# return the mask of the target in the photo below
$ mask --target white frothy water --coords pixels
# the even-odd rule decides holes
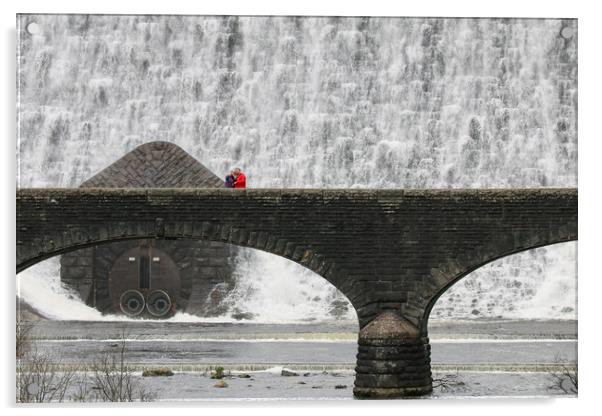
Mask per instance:
[[[577,319],[577,304],[576,269],[576,264],[565,259],[566,253],[576,259],[577,242],[557,244],[517,254],[508,259],[501,259],[484,266],[462,279],[443,295],[431,312],[431,318],[442,319],[469,317],[479,318],[498,317],[520,319]]]
[[[60,267],[58,258],[52,258],[41,263],[34,265],[17,275],[17,295],[43,317],[56,320],[108,321],[128,321],[132,319],[124,315],[103,315],[96,309],[88,306],[80,299],[78,295],[60,283]],[[215,317],[201,317],[183,312],[179,312],[168,319],[159,319],[137,318],[135,319],[153,322],[205,322],[209,323],[241,322],[229,316]],[[288,321],[275,319],[269,320],[265,322],[283,323]]]
[[[160,16],[20,16],[18,70],[19,104],[18,187],[74,187],[142,143],[162,139],[179,145],[219,175],[238,165],[246,172],[250,187],[387,188],[575,187],[577,183],[577,25],[575,20],[531,19],[326,18]],[[441,317],[526,316],[533,318],[575,317],[576,243],[525,252],[490,264],[463,280],[442,297],[432,315]],[[238,259],[238,286],[230,299],[233,311],[252,313],[255,320],[300,320],[330,317],[333,299],[345,300],[317,276],[276,257],[255,251]],[[60,304],[55,295],[67,302],[69,297],[59,286],[56,264],[46,262],[20,276],[21,296],[40,309],[47,309],[51,316],[75,316],[58,309],[66,308],[93,319],[91,312]],[[35,34],[24,29],[35,20]]]
[[[345,320],[357,320],[354,309],[331,283],[293,262],[285,259],[274,260],[274,255],[268,253],[245,250],[239,258],[235,273],[237,284],[234,290],[225,301],[235,305],[237,311],[251,313],[251,319],[263,322],[299,322],[325,321],[334,319]]]
[[[43,316],[53,319],[64,320],[74,319],[89,320],[102,320],[106,318],[97,310],[87,306],[79,299],[78,295],[70,291],[61,284],[59,276],[59,264],[58,257],[49,259],[42,263],[33,266],[17,275],[17,295],[28,304]]]

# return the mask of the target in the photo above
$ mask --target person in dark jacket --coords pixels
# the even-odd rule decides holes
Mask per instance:
[[[236,179],[232,170],[229,175],[226,176],[225,181],[225,187],[228,188],[234,188],[235,183]]]
[[[233,171],[234,178],[235,176],[234,188],[238,189],[242,189],[246,188],[246,177],[244,173],[242,172],[240,168],[235,168]]]

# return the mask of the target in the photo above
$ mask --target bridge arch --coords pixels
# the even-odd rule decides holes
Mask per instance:
[[[17,191],[17,269],[21,270],[47,257],[104,242],[143,238],[198,239],[222,242],[259,249],[289,259],[319,274],[341,291],[353,305],[360,322],[358,363],[355,394],[362,397],[395,397],[427,393],[432,390],[430,367],[430,349],[426,327],[431,308],[440,295],[455,282],[470,272],[496,259],[531,248],[577,239],[577,189],[405,190],[374,190],[262,189],[237,191],[225,189],[90,189],[26,189]]]
[[[288,239],[266,232],[250,232],[245,229],[215,222],[209,222],[195,223],[191,221],[171,222],[169,227],[164,227],[163,221],[157,221],[154,228],[149,229],[143,224],[121,221],[114,224],[93,226],[70,231],[69,235],[59,236],[47,235],[36,244],[37,254],[29,253],[27,259],[17,264],[17,273],[22,271],[44,260],[81,249],[120,241],[137,240],[141,239],[194,240],[210,241],[234,245],[240,247],[245,247],[273,254],[293,262],[313,272],[326,280],[339,290],[349,301],[357,314],[356,308],[345,289],[347,285],[339,284],[341,276],[345,276],[340,267],[332,260],[322,255],[312,247],[292,242]]]
[[[249,247],[235,246],[239,248],[232,264],[240,265],[241,269],[235,272],[236,279],[226,292],[222,292],[219,303],[204,298],[211,297],[212,290],[206,290],[206,276],[190,274],[181,278],[187,278],[188,290],[194,297],[182,302],[182,295],[178,292],[172,300],[184,307],[177,310],[192,314],[205,313],[199,302],[210,302],[217,312],[206,316],[230,316],[234,319],[254,319],[281,320],[303,323],[320,322],[325,320],[342,318],[347,323],[359,325],[357,311],[345,294],[323,277],[289,259]],[[70,295],[68,299],[60,299],[64,294],[55,284],[60,268],[58,256],[54,256],[33,265],[18,275],[26,278],[20,285],[27,284],[22,299],[26,302],[33,301],[32,306],[44,313],[55,316],[59,319],[74,319],[73,315],[62,311],[74,310],[79,312],[84,320],[93,319],[98,316],[91,311],[83,309],[85,304],[89,307],[84,296],[79,299]],[[116,313],[120,309],[116,306],[99,310],[103,315]],[[263,308],[264,302],[266,306],[276,302],[279,313],[275,315],[268,312],[274,308]],[[44,279],[43,289],[37,289],[40,279]],[[254,295],[257,290],[261,291],[267,285],[266,293]],[[44,293],[51,295],[46,303]],[[56,309],[56,305],[63,305],[63,310]],[[232,299],[226,303],[220,301],[224,299]],[[101,290],[108,287],[106,281]],[[253,305],[259,305],[257,313]],[[278,293],[285,294],[276,299]],[[76,303],[64,304],[63,301]],[[219,242],[225,246],[230,244]],[[99,246],[111,244],[103,243]]]
[[[546,240],[544,236],[530,236],[530,243],[513,248],[493,256],[483,257],[483,249],[478,249],[468,254],[462,259],[466,262],[459,272],[449,275],[447,281],[429,300],[425,308],[421,323],[421,333],[427,334],[428,321],[433,308],[442,295],[462,279],[478,269],[486,265],[506,257],[527,251],[539,248],[578,240],[577,237],[567,230],[562,236],[555,232],[554,239]],[[442,269],[452,270],[458,267],[458,263],[454,261],[449,261]]]

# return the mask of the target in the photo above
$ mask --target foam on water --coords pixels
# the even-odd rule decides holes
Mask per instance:
[[[167,320],[142,319],[149,322],[184,322],[221,323],[276,323],[280,324],[338,320],[355,322],[356,316],[353,307],[341,302],[341,296],[333,286],[320,277],[296,264],[284,259],[280,261],[257,261],[254,252],[247,251],[247,255],[239,257],[240,264],[236,271],[239,284],[225,301],[234,304],[233,311],[250,313],[249,319],[236,319],[231,316],[232,311],[216,317],[202,317],[183,312],[179,312]],[[17,275],[17,295],[43,316],[56,320],[129,321],[130,319],[122,315],[104,315],[94,308],[87,306],[79,297],[60,282],[58,258],[52,258],[29,268]],[[332,313],[332,300],[339,300],[341,310],[336,315]],[[243,279],[240,274],[255,276],[257,279]],[[271,256],[266,253],[257,252],[257,254]]]
[[[314,273],[295,263],[286,259],[276,257],[272,254],[251,250],[246,250],[239,256],[235,274],[237,285],[225,302],[235,305],[236,310],[253,314],[253,320],[266,323],[326,321],[335,319],[353,321],[357,319],[354,308],[346,301],[334,286]]]
[[[53,319],[66,320],[72,319],[91,320],[104,320],[105,318],[98,310],[88,307],[80,300],[78,296],[67,289],[61,284],[58,272],[60,267],[58,258],[53,258],[41,263],[33,266],[17,275],[17,295],[28,304],[43,316]],[[115,317],[118,319],[125,319],[125,317]]]

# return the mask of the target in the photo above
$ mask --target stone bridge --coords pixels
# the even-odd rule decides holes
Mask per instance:
[[[502,257],[533,248],[577,239],[577,189],[473,190],[360,190],[262,189],[244,190],[214,189],[91,189],[22,189],[17,191],[17,272],[50,257],[89,246],[120,240],[145,238],[210,240],[254,248],[285,257],[313,271],[330,282],[346,296],[357,311],[360,329],[354,394],[358,397],[402,397],[429,393],[432,389],[427,325],[430,311],[437,300],[451,285],[480,266]]]

